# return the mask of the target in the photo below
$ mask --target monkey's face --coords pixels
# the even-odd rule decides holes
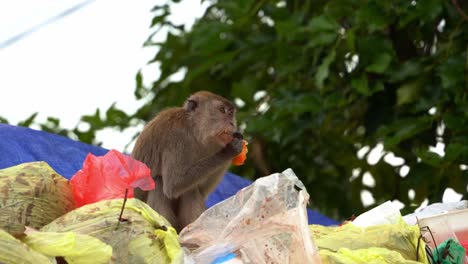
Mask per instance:
[[[214,112],[219,116],[215,119],[220,120],[216,123],[218,132],[217,137],[223,145],[225,145],[231,142],[233,138],[233,133],[237,131],[235,116],[235,108],[232,106],[225,103],[221,103],[215,107],[216,111]]]
[[[214,100],[208,110],[211,113],[207,121],[206,126],[210,128],[209,131],[211,131],[210,136],[211,140],[213,140],[222,147],[229,143],[233,140],[233,133],[237,131],[235,115],[235,110],[234,106],[230,103],[222,101]]]
[[[192,96],[186,103],[186,109],[192,109],[192,114],[197,135],[203,144],[214,144],[220,147],[223,147],[232,141],[233,137],[233,133],[238,131],[237,130],[235,115],[236,111],[234,104],[222,97],[212,94],[202,94],[202,96],[195,94],[199,96]]]

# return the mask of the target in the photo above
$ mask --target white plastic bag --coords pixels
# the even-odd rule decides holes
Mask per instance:
[[[317,248],[309,231],[306,207],[309,196],[304,186],[291,169],[283,172],[260,178],[251,185],[241,190],[234,196],[208,209],[193,223],[182,230],[179,236],[180,243],[190,249],[190,257],[197,263],[253,263],[257,264],[266,263],[321,263]],[[237,256],[226,262],[220,262],[219,259],[232,253]]]
[[[368,227],[377,225],[388,224],[397,224],[401,218],[400,210],[396,206],[392,201],[388,201],[370,210],[363,213],[357,217],[353,220],[353,224],[360,227]]]

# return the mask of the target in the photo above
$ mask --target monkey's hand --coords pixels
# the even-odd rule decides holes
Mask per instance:
[[[241,153],[243,146],[243,135],[237,132],[233,134],[233,140],[224,147],[221,151],[222,155],[226,157],[227,159],[231,159]]]

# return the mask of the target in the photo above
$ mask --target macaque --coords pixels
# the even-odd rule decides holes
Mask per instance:
[[[136,159],[146,164],[152,171],[152,176],[156,183],[156,189],[146,192],[135,188],[135,197],[145,202],[168,220],[178,232],[184,227],[198,218],[205,209],[205,201],[207,197],[216,187],[230,165],[231,159],[240,153],[242,149],[242,136],[237,130],[235,115],[236,109],[233,103],[218,95],[205,91],[199,91],[189,97],[182,107],[175,107],[164,110],[146,125],[136,142],[131,155]]]

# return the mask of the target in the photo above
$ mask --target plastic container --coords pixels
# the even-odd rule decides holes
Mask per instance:
[[[457,210],[442,214],[432,216],[419,219],[419,226],[421,229],[421,233],[425,239],[427,245],[433,248],[440,244],[449,238],[452,238],[458,241],[465,249],[468,253],[468,209],[461,210]],[[468,263],[468,257],[465,257],[465,263]],[[429,229],[425,228],[429,226]]]

